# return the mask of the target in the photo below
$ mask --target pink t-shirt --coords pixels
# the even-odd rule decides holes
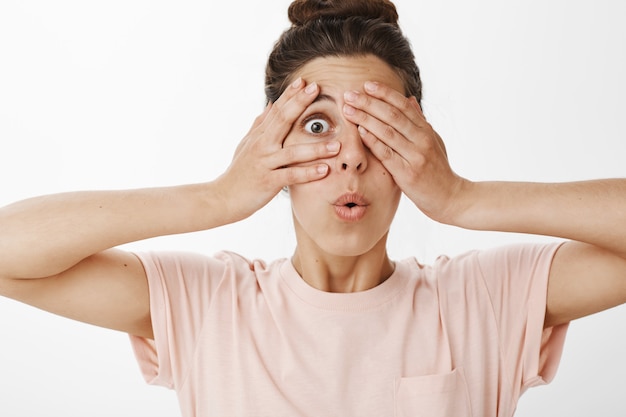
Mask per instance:
[[[315,289],[302,280],[288,259],[278,260],[268,265],[259,261],[250,262],[236,254],[225,252],[210,257],[187,253],[161,253],[139,254],[148,275],[155,341],[131,337],[142,372],[148,382],[177,390],[183,417],[235,416],[388,417],[392,416],[463,417],[513,416],[519,396],[529,387],[549,382],[557,370],[567,326],[543,330],[548,272],[558,244],[510,246],[492,250],[470,252],[451,259],[441,257],[431,266],[420,265],[414,258],[398,261],[393,275],[374,289],[353,293],[328,293]]]

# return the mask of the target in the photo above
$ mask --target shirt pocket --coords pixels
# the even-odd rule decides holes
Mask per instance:
[[[465,378],[461,369],[456,369],[448,373],[413,377],[398,378],[395,383],[395,417],[472,417]]]

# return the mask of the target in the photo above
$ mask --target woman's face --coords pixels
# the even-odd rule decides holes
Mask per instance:
[[[333,255],[352,256],[364,254],[376,246],[384,249],[387,234],[398,205],[401,193],[391,176],[378,159],[373,156],[362,142],[356,125],[343,118],[344,93],[353,90],[362,92],[365,81],[377,81],[403,92],[403,85],[400,79],[388,65],[374,56],[360,57],[336,57],[318,58],[306,64],[294,77],[300,76],[308,83],[316,82],[320,88],[320,95],[303,113],[285,140],[285,146],[291,144],[335,140],[341,142],[341,149],[336,157],[322,160],[329,166],[329,174],[321,180],[289,187],[298,247],[309,246]]]

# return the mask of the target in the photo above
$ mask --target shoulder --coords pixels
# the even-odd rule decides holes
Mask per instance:
[[[179,273],[208,273],[221,270],[230,269],[241,270],[245,271],[250,270],[254,270],[256,264],[265,265],[265,262],[257,260],[253,261],[235,252],[225,251],[218,252],[212,255],[208,255],[195,252],[179,251],[151,251],[149,252],[136,252],[135,255],[139,258],[146,269],[156,270],[154,272],[165,272],[173,270]]]
[[[488,275],[495,273],[505,274],[526,272],[531,273],[542,267],[549,266],[557,250],[561,246],[562,242],[550,242],[548,243],[528,243],[512,244],[478,250],[467,251],[453,257],[441,256],[434,262],[433,267],[438,273],[445,276],[449,275],[457,277],[461,277],[473,274]]]
[[[451,257],[441,256],[429,266],[424,267],[427,280],[436,286],[440,301],[453,309],[466,308],[468,303],[477,306],[487,303],[499,304],[511,299],[526,300],[530,297],[538,297],[545,292],[553,257],[561,243],[529,243],[505,245],[497,247],[468,251]]]
[[[139,252],[135,253],[142,263],[148,277],[149,281],[158,281],[167,282],[171,284],[184,282],[189,283],[197,281],[214,284],[223,280],[239,281],[256,280],[259,275],[274,274],[285,260],[281,259],[268,263],[264,260],[248,258],[240,254],[229,251],[221,251],[211,255],[193,252],[177,251],[155,251],[153,252]]]

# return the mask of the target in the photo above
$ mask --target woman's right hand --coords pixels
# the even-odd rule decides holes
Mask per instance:
[[[250,130],[238,146],[228,169],[215,181],[232,222],[241,220],[249,216],[264,206],[285,186],[319,180],[327,175],[329,167],[323,163],[300,166],[291,166],[295,164],[304,163],[333,156],[338,153],[340,146],[339,142],[329,142],[283,146],[286,137],[292,129],[293,124],[316,98],[319,92],[318,85],[314,83],[307,85],[299,77],[281,96],[277,101],[268,105],[263,113],[256,118]]]

